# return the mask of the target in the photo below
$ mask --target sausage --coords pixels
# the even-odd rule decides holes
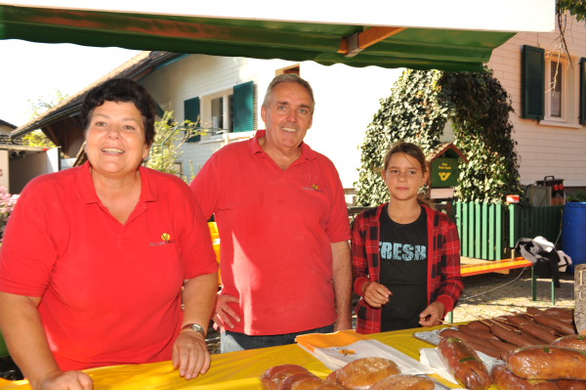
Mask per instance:
[[[520,348],[506,356],[505,360],[509,369],[516,375],[528,379],[541,379],[546,380],[571,379],[586,380],[586,353],[578,350],[550,345],[551,346],[535,346]]]
[[[586,350],[586,335],[581,334],[579,335],[566,335],[556,339],[552,344],[563,347],[572,348],[582,350]]]
[[[530,381],[524,378],[519,377],[515,375],[509,370],[505,364],[499,364],[494,366],[491,372],[492,382],[493,386],[500,390],[559,390],[555,382],[549,381]]]
[[[517,327],[519,327],[524,324],[530,322],[530,318],[529,320],[525,315],[516,315],[514,316],[510,316],[506,317],[507,322]]]
[[[569,318],[573,319],[574,317],[574,310],[569,308],[552,307],[544,310],[544,314],[549,315],[551,315],[555,317],[564,318]]]
[[[496,359],[502,359],[502,354],[506,352],[501,350],[493,345],[488,346],[484,344],[477,343],[473,341],[467,341],[467,342],[475,351],[484,353],[485,354]]]
[[[523,334],[527,334],[537,339],[542,341],[542,343],[546,344],[550,344],[554,342],[558,337],[554,333],[550,331],[551,329],[539,324],[532,322],[530,322],[525,324],[521,325],[521,331]]]
[[[488,325],[482,321],[472,321],[467,324],[466,324],[468,328],[474,329],[476,330],[489,332],[490,330],[489,325]]]
[[[503,352],[508,352],[516,350],[518,346],[501,340],[499,339],[491,339],[487,341],[496,348]]]
[[[476,351],[463,340],[455,337],[442,338],[438,346],[438,350],[440,358],[444,363],[448,370],[454,377],[459,384],[470,390],[486,390],[491,384],[491,378],[485,365],[480,359]]]
[[[530,314],[540,314],[544,313],[544,311],[538,308],[532,307],[527,307],[526,310],[527,313]]]
[[[474,329],[472,328],[467,325],[460,325],[459,324],[458,329],[460,331],[476,338],[488,339],[492,338],[496,338],[496,336],[495,336],[491,333],[489,327],[487,331]]]
[[[530,339],[525,335],[520,334],[513,330],[511,331],[503,328],[497,324],[492,324],[491,329],[492,333],[496,335],[500,339],[506,342],[516,345],[520,347],[541,344],[540,342],[536,342]]]
[[[486,340],[476,336],[456,330],[451,329],[447,329],[441,332],[440,331],[440,336],[445,337],[456,337],[461,339],[469,343],[474,343],[473,349],[477,349],[476,346],[481,346],[485,350],[478,349],[490,356],[493,356],[489,353],[485,352],[496,348]]]
[[[575,329],[573,324],[569,324],[552,317],[548,315],[543,314],[541,315],[535,315],[533,319],[538,323],[553,329],[563,335],[569,335],[577,333]]]

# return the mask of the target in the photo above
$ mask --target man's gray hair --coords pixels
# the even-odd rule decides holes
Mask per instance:
[[[311,97],[312,103],[312,111],[313,111],[315,104],[314,96],[313,91],[309,83],[305,80],[296,74],[292,73],[286,73],[277,76],[272,80],[267,89],[263,103],[263,107],[268,108],[270,104],[273,99],[273,94],[274,88],[278,85],[282,83],[296,83],[304,87],[309,93]]]

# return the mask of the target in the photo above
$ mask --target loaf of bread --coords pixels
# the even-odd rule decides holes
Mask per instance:
[[[348,388],[342,385],[337,384],[329,382],[326,381],[326,382],[317,388],[315,389],[318,390],[349,390]]]
[[[272,367],[268,369],[261,375],[260,379],[261,385],[264,390],[279,390],[283,382],[289,377],[293,375],[300,374],[312,375],[307,369],[301,366],[292,364],[285,364]]]
[[[388,377],[377,382],[369,388],[372,390],[433,390],[435,387],[435,383],[429,378],[424,376],[408,375],[399,374]]]
[[[577,335],[567,335],[556,339],[552,344],[557,346],[577,349],[582,350],[586,350],[586,335],[583,334]]]
[[[328,380],[347,387],[354,390],[363,390],[367,389],[375,383],[383,379],[400,373],[400,369],[392,360],[376,357],[369,357],[356,360],[335,371],[335,374],[329,375]]]
[[[311,373],[307,372],[308,373],[297,373],[289,376],[282,381],[277,390],[314,390],[325,382],[325,381]]]
[[[546,380],[571,379],[586,380],[586,353],[579,350],[551,345],[541,346],[533,346],[520,348],[506,356],[506,363],[510,370],[516,375],[528,379],[542,379]]]
[[[464,387],[471,390],[486,390],[491,384],[491,379],[488,370],[474,349],[465,341],[459,338],[453,337],[442,338],[438,345],[438,350],[440,358],[448,370],[454,377],[457,382]]]
[[[542,380],[530,380],[517,376],[510,371],[505,364],[501,364],[494,366],[491,372],[492,380],[492,385],[499,390],[559,390],[555,382]]]

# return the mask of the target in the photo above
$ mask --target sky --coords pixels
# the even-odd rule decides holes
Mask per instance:
[[[44,102],[52,100],[56,95],[58,91],[68,95],[73,95],[135,56],[141,52],[118,48],[104,48],[88,47],[70,44],[50,44],[29,42],[20,40],[0,40],[0,119],[19,127],[27,123],[31,119],[33,103],[42,98]]]

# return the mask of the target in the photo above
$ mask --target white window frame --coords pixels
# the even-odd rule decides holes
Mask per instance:
[[[202,128],[213,128],[212,107],[212,100],[219,98],[223,98],[223,121],[224,125],[222,129],[213,129],[215,134],[219,134],[232,132],[234,130],[225,124],[231,124],[232,113],[230,107],[230,96],[233,95],[233,88],[229,88],[215,93],[205,95],[201,97],[201,111],[200,115],[202,119]]]
[[[574,60],[571,66],[568,58],[557,53],[547,53],[545,60],[545,114],[542,123],[547,124],[574,126],[579,125],[579,100],[578,96],[579,90],[579,73],[577,61]],[[552,96],[553,92],[552,77],[552,67],[558,63],[560,64],[562,73],[561,88],[561,116],[552,116]]]

